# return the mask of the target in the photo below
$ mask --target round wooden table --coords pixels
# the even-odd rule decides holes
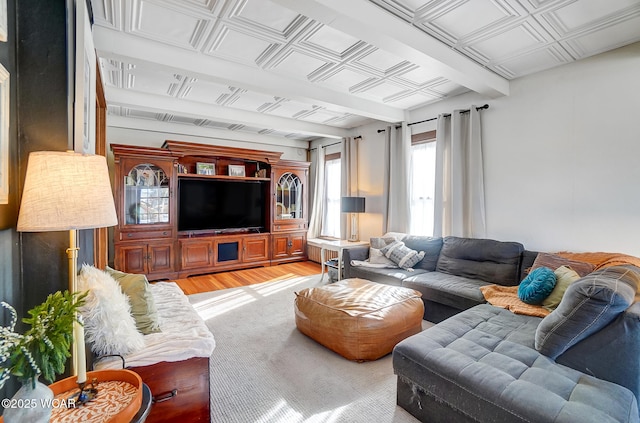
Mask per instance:
[[[144,409],[143,401],[145,386],[138,374],[129,370],[124,369],[120,370],[103,370],[87,372],[87,383],[97,381],[96,387],[98,391],[96,396],[93,400],[75,408],[68,406],[74,401],[70,399],[78,390],[76,375],[48,385],[54,394],[53,410],[51,418],[52,423],[76,422],[80,421],[88,423],[120,423],[141,422],[146,416],[144,412],[140,415],[141,408]],[[151,403],[149,390],[146,408],[150,409]]]

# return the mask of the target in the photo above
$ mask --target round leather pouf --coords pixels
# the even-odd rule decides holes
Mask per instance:
[[[539,267],[530,272],[528,276],[520,283],[517,293],[520,300],[528,304],[535,305],[541,304],[545,298],[549,296],[553,290],[556,284],[556,277],[554,271],[546,267]]]

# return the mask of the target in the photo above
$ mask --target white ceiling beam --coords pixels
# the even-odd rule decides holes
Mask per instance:
[[[226,122],[233,124],[240,124],[253,127],[273,129],[279,131],[304,134],[312,136],[335,138],[343,138],[349,136],[349,130],[316,123],[303,121],[255,112],[208,104],[189,101],[167,96],[145,93],[111,87],[107,87],[105,94],[106,100],[109,105],[128,107],[139,110],[160,113],[171,113],[180,116]]]
[[[187,72],[191,76],[246,89],[257,92],[272,95],[325,107],[334,111],[353,114],[388,122],[399,122],[405,119],[404,110],[329,89],[325,87],[283,76],[257,68],[225,60],[146,39],[96,25],[93,29],[94,44],[99,57],[117,59],[132,63],[150,63],[173,69],[180,74]]]
[[[272,1],[347,34],[371,44],[383,50],[430,69],[434,69],[447,79],[484,95],[494,98],[509,94],[509,81],[490,71],[405,21],[380,8],[368,0],[272,0]]]

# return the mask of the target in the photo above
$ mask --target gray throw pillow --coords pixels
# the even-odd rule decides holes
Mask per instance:
[[[380,251],[388,258],[398,265],[398,267],[405,269],[410,269],[424,258],[424,251],[418,252],[407,247],[405,245],[402,241],[396,241],[380,249],[382,250]]]
[[[543,354],[554,359],[563,353],[572,346],[603,328],[629,307],[634,301],[635,295],[640,284],[640,270],[634,266],[613,266],[592,273],[572,283],[567,289],[558,307],[539,323],[535,336],[535,348]]]

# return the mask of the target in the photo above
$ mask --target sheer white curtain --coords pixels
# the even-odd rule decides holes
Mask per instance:
[[[387,126],[385,133],[385,159],[383,199],[383,233],[392,231],[405,233],[409,232],[410,212],[410,189],[409,180],[411,136],[407,123],[403,122],[401,127],[397,129],[393,126]]]
[[[411,216],[409,233],[413,235],[433,236],[434,222],[434,204],[435,182],[436,142],[434,141],[416,144],[411,146],[410,187],[411,196],[410,211]]]
[[[348,196],[358,196],[358,168],[357,164],[358,156],[358,150],[357,141],[350,137],[343,138],[341,149],[341,197]],[[348,213],[341,213],[340,238],[346,240],[347,234],[351,233],[350,221]]]
[[[486,236],[483,165],[480,114],[472,104],[468,113],[463,113],[459,110],[452,112],[451,116],[439,115],[436,136],[436,182],[434,224],[434,236],[455,236],[481,238]]]
[[[313,187],[313,194],[312,205],[309,223],[308,234],[307,233],[308,238],[316,238],[320,236],[322,228],[323,214],[323,198],[325,190],[324,186],[325,176],[325,152],[323,147],[319,146],[316,151],[315,175]]]
[[[325,180],[324,205],[321,235],[339,239],[340,237],[341,215],[340,207],[341,203],[341,198],[340,193],[341,187],[340,178],[341,170],[340,159],[333,159],[329,160],[325,160]]]

